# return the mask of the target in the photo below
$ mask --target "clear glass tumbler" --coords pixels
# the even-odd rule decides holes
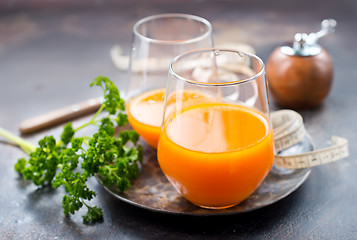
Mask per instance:
[[[224,49],[202,49],[187,52],[174,58],[170,65],[168,82],[165,99],[164,119],[158,145],[157,154],[160,167],[168,179],[182,196],[194,204],[206,208],[218,209],[231,207],[238,204],[247,198],[260,185],[271,169],[274,159],[273,133],[269,115],[270,113],[265,76],[265,68],[261,59],[254,55],[234,50]]]
[[[211,24],[206,20],[200,17],[186,14],[161,14],[148,17],[141,20],[136,23],[133,29],[133,37],[129,68],[128,85],[126,93],[128,118],[131,125],[149,145],[156,149],[163,117],[165,86],[166,88],[169,65],[172,58],[186,51],[199,48],[212,47],[213,45]]]

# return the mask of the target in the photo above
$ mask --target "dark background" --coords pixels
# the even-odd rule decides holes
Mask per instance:
[[[100,95],[98,89],[89,88],[90,81],[98,75],[105,75],[112,79],[120,88],[125,80],[125,72],[117,70],[111,62],[109,51],[114,44],[119,44],[128,54],[131,38],[131,31],[135,22],[142,18],[153,14],[174,12],[198,15],[207,19],[212,23],[215,43],[232,42],[250,44],[265,62],[274,48],[284,42],[291,40],[296,32],[310,33],[319,29],[321,20],[334,17],[338,23],[336,33],[319,41],[321,45],[331,54],[335,67],[333,88],[323,105],[316,109],[300,111],[304,118],[305,124],[317,147],[327,147],[331,135],[346,137],[349,141],[350,157],[344,160],[314,168],[306,182],[296,191],[284,199],[270,206],[248,213],[228,216],[202,217],[177,216],[155,213],[129,205],[112,197],[93,179],[89,184],[99,195],[93,202],[103,208],[105,218],[103,222],[92,225],[83,224],[81,218],[82,212],[68,218],[64,217],[61,208],[62,191],[39,190],[20,179],[13,169],[16,159],[24,155],[19,149],[0,140],[0,238],[5,239],[357,239],[357,198],[356,133],[357,47],[357,0],[280,1],[247,0],[233,1],[204,0],[196,1],[143,1],[99,1],[1,0],[0,6],[0,126],[19,134],[18,126],[22,120],[62,107]],[[25,137],[34,142],[46,133],[58,134],[58,127]],[[273,110],[279,109],[272,100],[271,105]]]

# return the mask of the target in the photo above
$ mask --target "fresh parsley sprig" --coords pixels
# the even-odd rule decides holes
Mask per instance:
[[[46,136],[40,140],[37,148],[24,140],[0,128],[0,134],[10,140],[19,145],[29,155],[29,159],[21,158],[15,165],[15,170],[22,174],[25,179],[32,180],[35,185],[40,186],[51,186],[55,188],[64,186],[66,193],[63,197],[62,204],[65,215],[73,214],[83,206],[87,207],[87,213],[82,216],[85,222],[92,222],[103,218],[103,214],[101,209],[95,206],[89,206],[87,202],[95,197],[96,193],[87,187],[87,179],[97,174],[100,174],[102,183],[110,187],[115,185],[122,192],[126,190],[130,187],[130,180],[137,178],[139,173],[139,165],[142,159],[142,148],[137,143],[139,136],[134,130],[125,130],[116,135],[114,130],[118,126],[122,126],[126,125],[128,121],[125,112],[125,102],[120,97],[119,91],[113,83],[107,77],[99,76],[89,86],[100,86],[104,93],[105,100],[100,108],[88,122],[74,129],[71,122],[66,124],[60,138],[57,142],[53,136]],[[98,127],[98,131],[91,136],[83,137],[84,136],[75,137],[76,133],[83,128],[94,125]]]

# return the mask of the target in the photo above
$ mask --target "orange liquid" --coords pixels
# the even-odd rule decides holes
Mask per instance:
[[[156,89],[144,93],[138,96],[130,101],[127,107],[127,111],[128,119],[130,124],[149,145],[155,148],[157,147],[158,139],[159,139],[160,129],[163,117],[164,105],[165,89]]]
[[[127,107],[127,113],[129,122],[131,125],[141,136],[149,145],[155,148],[157,147],[163,117],[164,107],[165,89],[164,88],[160,89],[157,89],[145,92],[136,97],[130,101]],[[186,90],[183,94],[178,94],[178,96],[185,104],[190,103],[197,99],[201,99],[205,96],[195,91]],[[171,104],[175,103],[176,98],[176,94],[171,94],[167,102],[167,109],[169,109]]]
[[[225,208],[238,204],[252,194],[264,179],[270,170],[274,160],[273,136],[267,120],[263,115],[251,109],[237,105],[221,103],[205,103],[194,106],[190,106],[178,113],[172,114],[165,121],[158,145],[158,158],[161,169],[173,185],[186,199],[199,206],[209,208]]]

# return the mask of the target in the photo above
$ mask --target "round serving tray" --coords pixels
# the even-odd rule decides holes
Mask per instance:
[[[144,151],[142,170],[138,178],[132,182],[132,186],[125,193],[121,193],[116,187],[108,187],[103,185],[98,175],[97,178],[98,182],[111,194],[115,197],[123,201],[138,207],[153,211],[172,214],[185,215],[221,215],[243,213],[267,206],[276,202],[284,198],[301,186],[308,177],[310,173],[311,169],[290,170],[278,168],[274,165],[268,175],[258,189],[244,201],[238,205],[227,209],[211,210],[198,207],[192,204],[181,196],[170,183],[162,172],[159,166],[156,155],[156,150],[141,141],[140,143],[143,147]],[[313,150],[313,146],[308,135],[302,141],[287,149],[279,153],[279,155],[288,155],[306,152]]]

